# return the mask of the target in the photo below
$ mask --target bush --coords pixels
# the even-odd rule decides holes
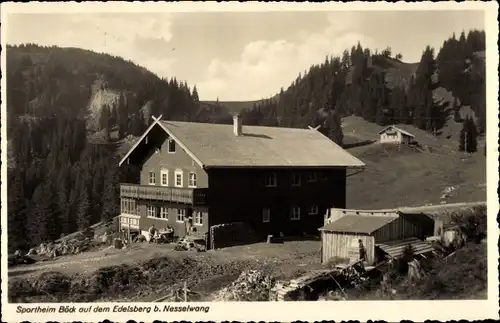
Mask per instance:
[[[430,272],[409,296],[413,299],[453,299],[470,297],[486,290],[487,286],[487,269],[486,246],[478,244],[470,244],[463,248],[458,250],[455,254],[445,261],[441,259],[436,259]]]
[[[477,206],[472,208],[466,212],[456,213],[452,214],[452,221],[458,225],[465,234],[470,241],[474,241],[478,243],[486,236],[487,232],[487,210],[486,206]]]
[[[32,296],[37,294],[36,290],[33,285],[29,280],[19,279],[9,279],[8,286],[8,296],[9,302],[23,302],[26,297]]]
[[[71,283],[71,279],[70,277],[58,272],[47,272],[42,274],[34,281],[33,285],[36,295],[50,295],[57,300],[66,295],[70,292]]]

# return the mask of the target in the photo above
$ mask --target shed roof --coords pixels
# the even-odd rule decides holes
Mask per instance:
[[[434,248],[429,244],[417,238],[408,238],[408,239],[393,241],[377,244],[376,245],[391,257],[396,258],[401,257],[404,253],[405,248],[409,245],[411,245],[413,249],[413,254],[417,255],[429,252],[434,251]]]
[[[242,125],[242,135],[236,136],[233,132],[233,125],[158,120],[154,121],[185,149],[187,153],[203,167],[354,167],[364,167],[365,164],[315,129],[304,129]],[[137,144],[126,154],[122,161],[134,150]]]
[[[394,130],[402,133],[410,137],[414,138],[415,136],[412,134],[404,130],[393,125],[389,126],[388,126],[381,130],[378,134],[381,134],[385,132],[389,129],[394,129]]]
[[[392,222],[398,218],[398,216],[390,216],[354,215],[346,215],[341,217],[335,221],[324,226],[320,230],[335,232],[354,233],[359,233],[370,234],[382,227]]]

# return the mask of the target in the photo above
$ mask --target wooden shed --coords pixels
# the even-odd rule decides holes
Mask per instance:
[[[376,245],[387,242],[417,237],[420,238],[424,236],[424,230],[419,224],[414,222],[403,216],[398,212],[352,212],[346,211],[337,214],[332,218],[325,219],[325,225],[320,229],[322,240],[322,263],[326,263],[333,258],[349,263],[357,262],[360,258],[360,244],[362,244],[365,254],[365,260],[370,266],[379,261],[376,256],[375,249]]]
[[[379,133],[381,143],[388,143],[405,144],[409,144],[415,141],[415,136],[408,132],[393,125],[383,128]]]

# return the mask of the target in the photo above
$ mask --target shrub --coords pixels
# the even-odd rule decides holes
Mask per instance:
[[[32,296],[36,294],[36,290],[33,285],[29,280],[19,279],[10,279],[8,283],[8,296],[9,302],[23,302],[26,297]]]
[[[60,295],[68,294],[70,290],[71,284],[71,279],[70,277],[58,272],[45,272],[40,275],[34,282],[33,286],[37,294]]]

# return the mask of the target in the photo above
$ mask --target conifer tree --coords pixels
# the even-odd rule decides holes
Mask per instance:
[[[472,118],[473,117],[468,116],[463,123],[462,129],[460,133],[459,146],[459,151],[464,151],[468,153],[477,152],[477,135],[478,135],[476,126]]]
[[[119,97],[117,109],[118,127],[118,133],[119,139],[123,138],[126,134],[128,131],[128,113],[129,115],[127,104],[123,92],[121,92]]]

